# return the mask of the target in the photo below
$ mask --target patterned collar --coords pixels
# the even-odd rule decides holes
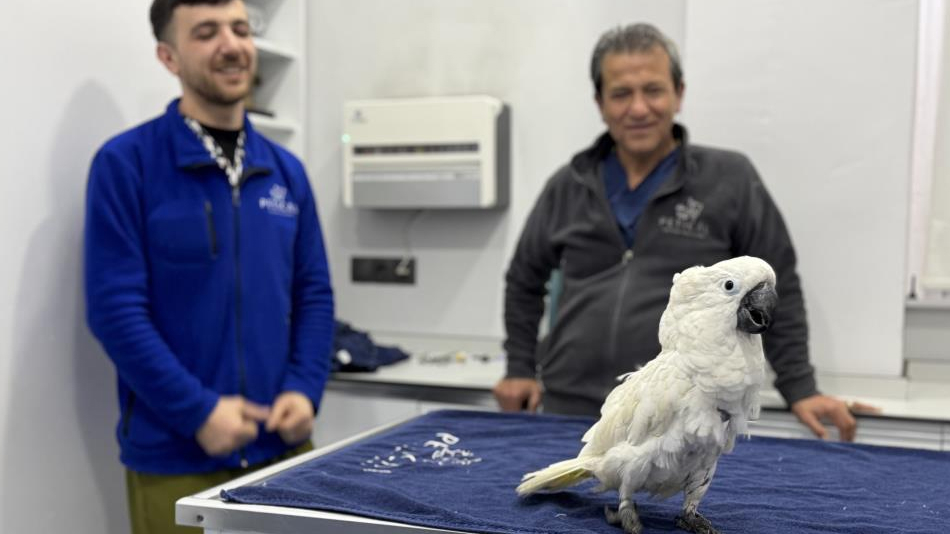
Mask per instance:
[[[244,160],[245,152],[244,148],[246,136],[245,131],[242,129],[238,136],[233,162],[225,155],[223,149],[205,129],[201,125],[198,121],[190,117],[184,116],[184,121],[189,128],[194,132],[217,165],[225,172],[232,187],[237,187],[240,183],[240,179],[243,172]]]

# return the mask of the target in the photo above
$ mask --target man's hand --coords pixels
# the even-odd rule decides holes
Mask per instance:
[[[806,426],[818,437],[822,439],[828,439],[828,433],[821,421],[825,420],[829,421],[838,428],[840,439],[844,441],[854,441],[857,424],[851,412],[880,413],[880,409],[874,406],[856,402],[849,403],[834,397],[819,394],[804,398],[792,404],[791,410],[802,423]]]
[[[249,401],[240,396],[221,396],[211,413],[196,433],[196,438],[199,444],[206,453],[211,456],[220,456],[228,454],[257,438],[257,423],[267,420],[269,413],[268,408]]]
[[[509,412],[520,411],[526,409],[530,412],[535,412],[540,404],[542,391],[540,383],[536,379],[526,378],[505,378],[498,382],[493,389],[493,393],[502,411]]]
[[[301,443],[310,436],[313,428],[314,412],[313,405],[308,397],[296,391],[288,391],[280,394],[275,401],[265,426],[266,431],[271,432],[277,431],[285,443],[292,445]]]

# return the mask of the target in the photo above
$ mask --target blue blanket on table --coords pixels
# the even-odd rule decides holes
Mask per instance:
[[[623,530],[605,523],[603,505],[616,506],[617,492],[592,493],[592,480],[563,491],[518,498],[514,491],[522,474],[577,455],[581,436],[594,421],[590,418],[460,411],[441,411],[424,415],[386,432],[291,468],[257,485],[244,486],[221,492],[228,501],[336,511],[424,526],[484,533],[564,534],[594,532],[620,534]],[[722,533],[950,533],[950,453],[827,442],[753,437],[739,440],[732,454],[723,456],[700,510]],[[659,502],[643,494],[636,499],[646,533],[680,532],[673,524],[682,504],[682,496]]]

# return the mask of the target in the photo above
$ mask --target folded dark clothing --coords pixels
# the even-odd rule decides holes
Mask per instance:
[[[222,497],[228,501],[334,511],[436,528],[500,534],[536,534],[623,533],[604,519],[604,505],[616,506],[617,492],[593,493],[593,480],[569,489],[519,498],[514,491],[523,474],[578,454],[581,436],[595,420],[583,417],[455,411],[432,412],[393,429],[291,468],[261,483],[222,491]],[[723,456],[700,510],[721,532],[777,533],[950,533],[950,453],[806,440],[753,437],[739,440],[733,453]],[[646,533],[680,532],[673,523],[682,505],[682,496],[660,501],[637,495],[638,508]]]
[[[363,372],[374,371],[379,367],[407,359],[409,355],[398,347],[377,345],[367,333],[355,329],[349,324],[338,320],[335,321],[334,356],[331,362],[331,369],[334,373],[338,371],[351,372]]]

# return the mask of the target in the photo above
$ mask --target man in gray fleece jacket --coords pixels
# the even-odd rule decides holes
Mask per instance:
[[[763,258],[775,268],[780,299],[771,331],[764,335],[765,353],[777,376],[775,385],[797,417],[818,436],[826,437],[821,420],[831,420],[844,440],[853,440],[856,423],[844,401],[818,393],[808,355],[806,318],[793,247],[781,215],[749,160],[739,153],[688,144],[687,130],[673,121],[683,98],[684,84],[678,53],[672,41],[650,24],[637,24],[610,30],[601,37],[592,55],[591,70],[596,102],[608,131],[549,178],[526,223],[506,275],[505,309],[507,374],[493,389],[502,410],[535,410],[543,400],[545,412],[596,415],[619,375],[632,371],[659,354],[658,327],[674,274],[694,265],[709,265],[734,256],[749,255]],[[547,283],[554,269],[561,270],[563,285],[550,333],[539,344],[538,329],[543,312]]]

